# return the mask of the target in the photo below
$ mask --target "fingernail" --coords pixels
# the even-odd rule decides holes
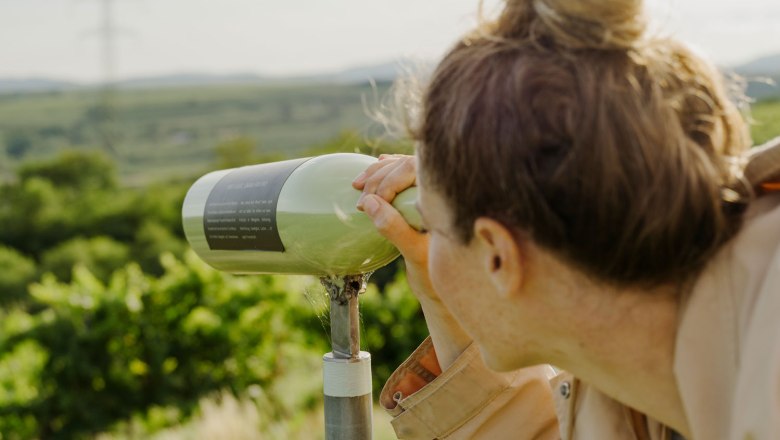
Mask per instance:
[[[365,178],[367,173],[363,172],[357,176],[353,181],[353,183],[361,183]]]
[[[365,193],[361,193],[361,194],[356,204],[356,208],[361,211],[363,211],[364,206],[363,206],[365,195]]]
[[[379,208],[379,204],[375,197],[369,196],[363,200],[363,211],[370,216],[372,216],[377,212]]]

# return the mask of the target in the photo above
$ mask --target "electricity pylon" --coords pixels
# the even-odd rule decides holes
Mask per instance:
[[[98,0],[101,8],[99,25],[95,33],[100,40],[99,58],[102,72],[102,80],[99,88],[98,101],[89,117],[94,123],[102,147],[111,154],[116,154],[117,131],[116,126],[116,62],[117,58],[116,39],[118,32],[114,18],[114,0]]]

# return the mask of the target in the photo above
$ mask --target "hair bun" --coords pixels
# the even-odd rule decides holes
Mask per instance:
[[[506,37],[529,37],[535,40],[546,40],[567,48],[576,49],[591,49],[614,50],[633,48],[643,35],[646,27],[642,0],[507,0],[506,6],[498,23],[498,32]]]

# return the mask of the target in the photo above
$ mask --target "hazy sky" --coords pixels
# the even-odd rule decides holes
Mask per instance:
[[[118,28],[116,74],[121,78],[177,72],[252,72],[278,75],[316,73],[406,57],[436,59],[460,35],[474,24],[477,0],[112,0]],[[0,78],[39,76],[78,80],[94,80],[101,77],[99,30],[102,0],[0,0]],[[780,52],[780,0],[645,0],[659,30],[666,34],[677,35],[694,44],[720,64],[733,65],[766,54]],[[486,5],[495,5],[500,0],[487,0]]]

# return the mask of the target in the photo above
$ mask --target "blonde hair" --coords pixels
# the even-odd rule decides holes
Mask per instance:
[[[685,280],[692,275],[740,228],[741,212],[722,200],[723,189],[733,183],[728,157],[740,155],[750,144],[746,123],[727,96],[717,69],[675,40],[647,36],[641,0],[507,0],[498,19],[485,22],[455,45],[439,64],[423,94],[418,118],[411,118],[410,133],[417,142],[423,180],[443,195],[452,209],[459,238],[465,242],[471,240],[474,220],[482,216],[494,217],[516,231],[518,239],[530,238],[589,274],[608,283],[654,285]]]

